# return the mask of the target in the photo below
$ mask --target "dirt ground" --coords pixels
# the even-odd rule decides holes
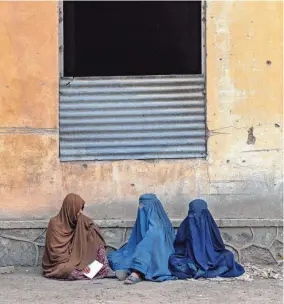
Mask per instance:
[[[0,275],[0,304],[13,303],[17,304],[36,303],[46,304],[87,303],[105,304],[116,303],[158,304],[161,303],[182,304],[199,303],[203,304],[228,303],[232,304],[239,303],[274,304],[283,303],[283,281],[274,279],[255,279],[251,281],[233,280],[203,280],[175,281],[160,283],[143,282],[133,286],[127,286],[115,279],[110,279],[87,281],[77,281],[69,282],[50,280],[46,279],[41,276],[40,269],[34,268],[22,268],[16,269],[15,273],[11,274]]]

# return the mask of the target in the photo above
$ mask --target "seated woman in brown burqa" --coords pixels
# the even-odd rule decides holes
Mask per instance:
[[[94,223],[93,221],[82,213],[85,203],[81,197],[75,194],[68,194],[64,200],[59,214],[50,220],[46,236],[46,243],[45,250],[42,262],[43,274],[46,278],[51,278],[67,280],[72,280],[89,279],[82,273],[90,271],[88,265],[96,260],[104,265],[95,278],[103,278],[110,275],[110,270],[106,256],[105,249],[105,242],[98,227]]]

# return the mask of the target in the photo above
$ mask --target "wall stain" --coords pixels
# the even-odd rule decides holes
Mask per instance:
[[[247,144],[250,145],[254,145],[256,141],[256,137],[253,135],[253,131],[254,129],[252,126],[250,129],[249,127],[248,134]]]

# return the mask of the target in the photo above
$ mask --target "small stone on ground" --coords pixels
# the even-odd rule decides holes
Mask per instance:
[[[5,267],[0,267],[0,274],[10,274],[14,273],[15,269],[14,266],[7,266]]]

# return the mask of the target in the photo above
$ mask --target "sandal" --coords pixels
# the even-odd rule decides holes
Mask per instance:
[[[134,275],[129,275],[124,282],[124,284],[131,285],[133,285],[142,281],[143,280],[139,277],[133,276]]]

